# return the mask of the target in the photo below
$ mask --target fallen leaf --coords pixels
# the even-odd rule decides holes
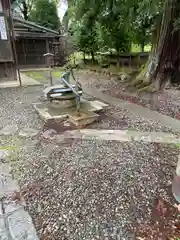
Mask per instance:
[[[178,205],[176,204],[175,206],[178,210],[180,213],[180,204]]]
[[[165,215],[166,211],[167,213],[167,208],[165,206],[164,202],[160,199],[158,199],[158,204],[157,202],[156,210],[161,214]]]
[[[12,200],[15,201],[22,201],[22,197],[20,192],[15,191],[15,193],[14,191],[11,197]]]

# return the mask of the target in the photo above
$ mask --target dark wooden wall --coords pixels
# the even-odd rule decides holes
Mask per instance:
[[[42,66],[46,65],[45,57],[43,56],[47,51],[46,39],[17,39],[16,42],[16,48],[18,59],[19,66]]]
[[[25,39],[21,38],[16,40],[16,50],[18,59],[18,63],[20,67],[31,67],[29,66],[36,67],[46,67],[47,65],[46,59],[43,55],[48,52],[51,52],[55,54],[54,64],[58,66],[58,65],[62,65],[65,63],[66,55],[67,55],[66,50],[66,42],[63,37],[61,40],[57,39],[50,39],[52,38],[46,39]],[[57,43],[59,44],[53,44],[53,42]]]

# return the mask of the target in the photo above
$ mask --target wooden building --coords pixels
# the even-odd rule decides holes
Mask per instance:
[[[17,63],[19,68],[38,67],[42,67],[47,66],[46,60],[43,55],[48,52],[55,53],[54,60],[55,65],[63,65],[65,61],[66,55],[66,51],[64,42],[67,39],[63,36],[60,36],[59,32],[44,27],[37,24],[33,22],[27,21],[20,17],[14,16],[11,19],[11,13],[9,5],[10,1],[8,0],[0,0],[0,81],[4,81],[13,80],[17,78]],[[16,60],[17,55],[17,62]],[[14,29],[14,31],[11,30]]]
[[[25,67],[36,66],[40,67],[42,66],[46,66],[46,61],[44,56],[43,55],[48,52],[54,53],[55,55],[56,61],[56,65],[62,65],[64,61],[65,55],[64,50],[62,46],[61,41],[64,41],[64,37],[59,35],[59,33],[53,30],[44,27],[37,24],[33,22],[27,21],[21,18],[13,17],[14,22],[15,38],[16,50],[18,59],[18,63],[20,67]],[[58,60],[57,62],[57,56],[61,56]],[[56,47],[56,49],[54,46],[58,46],[58,51]]]
[[[0,0],[0,81],[4,81],[4,79],[14,80],[16,77],[16,72],[15,68],[14,59],[13,50],[11,42],[11,36],[8,23],[8,18],[10,13],[9,8],[9,1],[5,0]]]

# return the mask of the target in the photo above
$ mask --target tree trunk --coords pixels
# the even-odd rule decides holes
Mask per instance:
[[[95,61],[94,52],[91,52],[92,62],[95,63]]]
[[[87,53],[83,52],[83,56],[84,64],[86,63],[86,54]]]
[[[141,52],[144,52],[145,43],[143,42],[141,42]]]
[[[180,79],[176,78],[179,74],[180,58],[179,53],[180,55],[180,30],[174,28],[174,22],[179,16],[180,10],[180,6],[177,0],[165,0],[164,7],[164,11],[162,19],[161,26],[157,39],[156,43],[153,48],[153,49],[146,66],[146,70],[141,74],[147,76],[155,86],[157,90],[163,90],[163,89],[168,81],[172,82],[176,82],[180,83]]]
[[[28,20],[28,8],[27,4],[25,0],[23,0],[22,3],[23,9],[22,14],[23,12],[23,16],[25,20]]]

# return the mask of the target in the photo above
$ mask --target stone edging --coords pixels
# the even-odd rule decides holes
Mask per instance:
[[[81,129],[79,130],[67,131],[60,135],[55,136],[56,140],[62,141],[62,139],[69,139],[67,138],[74,139],[96,140],[111,141],[117,141],[128,142],[133,141],[151,143],[149,142],[163,143],[172,144],[170,143],[176,144],[180,144],[180,138],[179,138],[175,135],[162,132],[144,132],[132,131],[124,130],[126,131],[120,130],[113,130],[93,129]]]
[[[20,190],[16,181],[12,178],[11,171],[10,167],[6,161],[8,157],[8,150],[0,150],[1,154],[0,155],[0,208],[0,239],[7,240],[17,240],[22,239],[35,240],[39,239],[37,235],[30,216],[25,209],[25,202],[20,193]],[[6,151],[3,154],[2,151]]]

